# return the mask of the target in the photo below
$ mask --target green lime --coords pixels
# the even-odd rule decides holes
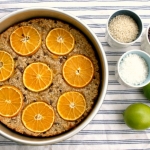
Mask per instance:
[[[146,98],[150,100],[150,83],[148,84],[144,87],[143,86],[143,91]]]
[[[142,130],[146,129],[150,127],[150,107],[144,104],[140,103],[134,103],[136,104],[131,104],[131,105],[127,107],[123,114],[124,120],[127,125],[128,126],[133,129],[138,130]]]

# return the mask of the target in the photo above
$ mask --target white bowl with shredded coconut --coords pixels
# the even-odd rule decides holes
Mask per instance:
[[[117,49],[124,48],[128,47],[128,46],[132,45],[138,40],[141,35],[143,30],[143,26],[142,21],[139,15],[138,15],[134,12],[130,10],[123,10],[123,9],[115,12],[111,15],[109,16],[108,21],[106,25],[106,29],[105,36],[106,40],[110,46]]]
[[[146,85],[150,82],[150,56],[146,52],[139,50],[132,50],[123,54],[120,58],[117,64],[115,72],[115,75],[119,83],[129,88],[140,88]]]

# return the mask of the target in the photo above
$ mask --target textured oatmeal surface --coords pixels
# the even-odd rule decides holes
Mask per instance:
[[[7,30],[0,34],[0,50],[4,50],[10,53],[15,61],[15,70],[11,78],[4,82],[0,82],[0,86],[8,84],[9,85],[13,85],[17,87],[22,91],[24,98],[23,108],[29,104],[35,101],[44,101],[51,105],[54,109],[55,113],[55,120],[52,128],[47,131],[43,133],[35,133],[30,131],[24,127],[21,121],[21,117],[22,111],[16,116],[12,118],[8,118],[0,116],[0,121],[7,126],[13,130],[22,134],[33,136],[40,136],[44,137],[57,135],[62,133],[73,128],[78,124],[88,115],[92,108],[96,100],[98,94],[98,90],[100,83],[100,69],[98,64],[98,60],[96,59],[96,55],[93,48],[90,43],[84,35],[78,30],[71,25],[58,20],[39,18],[38,19],[34,19],[27,21],[19,23],[7,29]],[[79,88],[74,88],[68,85],[64,80],[62,76],[62,67],[67,58],[76,54],[82,54],[90,58],[93,63],[95,71],[94,72],[94,76],[92,80],[86,87],[78,89]],[[26,25],[35,27],[39,32],[42,38],[42,43],[38,51],[32,56],[24,57],[18,55],[11,49],[9,38],[11,33],[17,28]],[[53,71],[54,75],[52,84],[45,90],[41,92],[36,93],[32,92],[25,88],[22,81],[22,75],[24,70],[29,64],[35,62],[43,62],[47,64]],[[56,109],[57,101],[59,96],[66,91],[78,91],[82,93],[85,97],[87,106],[86,110],[82,117],[75,121],[67,121],[62,119],[58,114]],[[72,52],[65,56],[55,56],[51,53],[50,53],[45,44],[45,40],[47,35],[49,31],[57,27],[66,29],[72,34],[75,39],[75,46]]]

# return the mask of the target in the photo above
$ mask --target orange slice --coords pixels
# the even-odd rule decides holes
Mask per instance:
[[[23,26],[21,27],[20,27],[13,31],[13,32],[10,37],[10,42],[11,46],[16,53],[22,56],[28,56],[34,54],[39,48],[41,44],[41,37],[38,31],[34,28],[30,26]]]
[[[46,103],[44,102],[34,102],[30,104],[23,110],[22,117],[22,121],[25,127],[29,130],[35,132],[44,132],[48,130],[52,127],[54,120],[54,111],[52,107]]]
[[[67,30],[60,28],[56,28],[52,30],[51,30],[47,36],[46,39],[46,45],[50,52],[54,53],[52,54],[61,55],[65,55],[69,53],[73,50],[74,46],[74,38],[71,33],[70,34]]]
[[[74,87],[80,88],[84,87],[92,80],[94,73],[94,68],[93,64],[90,59],[82,55],[75,55],[73,56],[66,60],[66,61],[63,66],[63,71],[62,71],[64,79],[65,79],[68,84]]]
[[[34,92],[37,92],[45,90],[52,82],[53,74],[51,69],[44,63],[40,62],[35,62],[37,63],[33,63],[26,67],[25,71],[24,69],[23,78],[23,82],[25,86],[25,87]]]
[[[20,90],[17,88],[13,86],[5,85],[6,86],[1,86],[0,89],[0,115],[6,117],[12,117],[18,114],[22,107],[23,101],[23,96]]]
[[[63,119],[71,121],[76,120],[82,116],[85,111],[86,107],[86,102],[84,97],[81,93],[73,91],[69,91],[71,92],[67,92],[61,95],[58,100],[57,105],[57,110],[59,114]]]
[[[14,61],[12,57],[8,52],[4,51],[1,51],[0,49],[0,81],[4,81],[8,79],[12,74],[14,70]]]

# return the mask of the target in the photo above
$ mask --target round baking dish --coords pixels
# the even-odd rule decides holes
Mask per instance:
[[[101,71],[100,69],[101,77],[101,81],[99,93],[97,101],[92,110],[85,120],[80,123],[77,127],[67,132],[60,135],[54,137],[40,138],[28,137],[17,133],[12,131],[2,124],[0,124],[0,134],[5,137],[11,140],[25,144],[34,145],[38,145],[51,144],[59,142],[64,140],[74,135],[84,128],[93,118],[96,114],[100,108],[103,102],[106,93],[108,81],[108,68],[106,56],[102,46],[95,34],[91,31],[91,29],[77,18],[63,11],[57,9],[49,8],[42,8],[34,7],[36,8],[31,7],[33,8],[28,8],[19,10],[11,13],[0,19],[0,33],[1,33],[9,27],[19,22],[27,20],[32,18],[43,17],[48,17],[58,19],[66,22],[75,26],[80,30],[86,35],[93,45],[95,49],[99,59],[100,65]]]

